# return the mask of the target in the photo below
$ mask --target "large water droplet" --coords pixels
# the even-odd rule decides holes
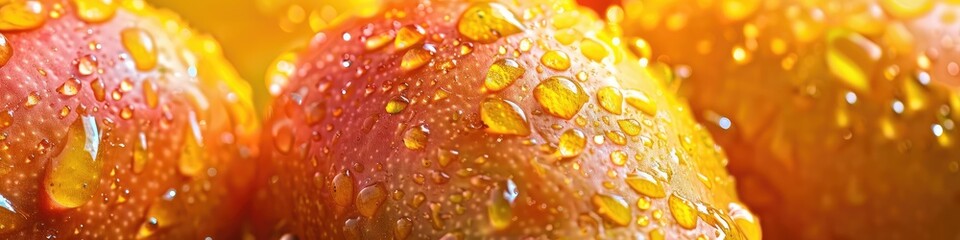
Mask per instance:
[[[488,127],[485,131],[492,133],[510,135],[526,136],[530,134],[529,124],[523,111],[514,103],[506,100],[494,97],[488,97],[481,102],[481,118],[484,124]]]
[[[692,202],[676,194],[672,194],[669,198],[668,202],[669,208],[674,218],[681,227],[688,229],[692,229],[696,227],[698,220],[698,213]]]
[[[90,200],[99,187],[101,173],[102,161],[97,160],[100,143],[100,135],[95,118],[91,116],[81,116],[73,123],[67,131],[66,139],[63,145],[64,147],[58,155],[50,160],[47,174],[44,179],[44,187],[48,197],[57,207],[74,208],[81,206]]]
[[[500,230],[505,229],[510,226],[510,225],[513,220],[513,213],[512,208],[515,201],[519,194],[516,184],[510,179],[509,179],[501,185],[501,191],[493,191],[491,194],[491,204],[488,208],[488,217],[492,226],[496,229]]]
[[[597,100],[602,108],[607,111],[614,114],[622,114],[622,107],[623,97],[619,89],[613,87],[607,86],[600,88],[597,92]]]
[[[137,27],[124,29],[121,33],[121,40],[123,45],[129,53],[134,62],[137,69],[143,71],[152,70],[157,64],[158,55],[153,38],[149,33],[142,29]]]
[[[601,194],[596,194],[592,196],[592,201],[597,213],[601,215],[606,220],[613,224],[621,226],[626,226],[630,223],[632,216],[629,204],[620,196]]]
[[[561,156],[566,158],[578,156],[582,152],[585,147],[587,142],[586,137],[580,130],[574,129],[570,129],[561,134],[559,138],[558,147],[557,151]]]
[[[373,184],[375,185],[368,186],[360,190],[356,198],[356,203],[357,211],[363,216],[368,218],[372,218],[375,214],[386,198],[387,194],[385,188],[380,184]]]
[[[425,30],[421,27],[417,25],[409,25],[403,27],[397,31],[397,35],[394,42],[395,48],[398,50],[403,50],[411,47],[415,45],[419,44],[424,40]]]
[[[635,90],[630,89],[626,89],[622,92],[624,96],[627,103],[631,106],[651,116],[656,116],[657,106],[647,95],[642,92]]]
[[[333,193],[333,199],[335,204],[341,207],[345,207],[349,206],[352,202],[354,197],[354,192],[355,184],[352,176],[349,171],[344,171],[334,176],[331,186]]]
[[[541,82],[534,88],[533,93],[535,98],[540,105],[551,115],[565,119],[570,119],[578,113],[582,106],[588,100],[588,96],[577,83],[565,77],[551,77]]]
[[[562,71],[569,69],[571,65],[570,60],[567,54],[561,51],[552,50],[547,52],[541,57],[540,61],[543,65],[555,70]]]
[[[425,45],[421,48],[415,48],[408,51],[402,56],[400,66],[402,70],[407,71],[413,70],[421,67],[430,62],[435,54],[436,50],[432,45]]]
[[[115,14],[118,5],[112,0],[74,0],[77,16],[82,20],[89,23],[97,23],[106,21],[112,18]]]
[[[65,96],[72,96],[76,95],[79,91],[81,87],[81,81],[75,78],[69,78],[59,87],[57,88],[57,92]]]
[[[464,12],[461,16],[458,23],[458,29],[459,33],[468,39],[482,43],[492,43],[505,36],[515,34],[523,31],[524,27],[517,19],[513,12],[501,4],[497,3],[475,3]]]
[[[525,73],[525,69],[520,66],[514,59],[502,59],[497,61],[492,65],[490,67],[485,78],[484,86],[487,90],[494,91],[499,91],[509,86],[518,79]]]
[[[46,21],[47,15],[44,4],[37,0],[19,0],[15,1],[8,1],[0,2],[0,31],[27,30],[39,27]]]
[[[632,189],[638,193],[652,198],[662,198],[666,196],[665,190],[660,182],[651,175],[645,172],[636,172],[628,176],[625,181],[628,185]]]
[[[403,143],[405,147],[412,150],[416,150],[423,149],[427,144],[430,131],[425,125],[420,125],[411,128],[405,131],[403,135]]]

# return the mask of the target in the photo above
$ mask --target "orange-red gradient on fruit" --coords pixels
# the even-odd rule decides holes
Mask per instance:
[[[620,38],[622,14],[605,23],[587,9],[565,1],[446,2],[408,1],[389,5],[371,18],[348,20],[342,25],[318,33],[305,51],[283,55],[270,73],[278,90],[262,136],[263,154],[253,202],[254,235],[264,238],[349,239],[597,238],[702,239],[711,238],[760,239],[759,221],[737,200],[732,177],[725,171],[726,158],[703,128],[694,122],[687,107],[663,86],[675,75],[664,64],[639,65]]]
[[[253,173],[252,163],[257,154],[256,138],[259,130],[250,99],[250,90],[223,58],[216,42],[193,32],[173,14],[156,10],[136,0],[114,2],[91,0],[64,1],[0,0],[0,187],[0,238],[9,239],[59,238],[64,239],[162,238],[185,239],[236,237],[242,208]]]
[[[956,88],[960,71],[957,52],[959,8],[950,1],[791,1],[724,0],[720,1],[625,1],[625,33],[642,38],[626,40],[645,61],[670,63],[681,82],[680,95],[689,99],[693,114],[705,124],[730,156],[730,172],[736,176],[740,197],[762,218],[765,237],[776,239],[952,239],[960,237],[960,177],[956,125],[960,100]]]

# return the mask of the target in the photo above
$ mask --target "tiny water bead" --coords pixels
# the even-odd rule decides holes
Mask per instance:
[[[38,0],[16,0],[10,1],[0,2],[0,31],[5,31],[28,30],[40,27],[46,20],[47,16],[46,8],[42,2]]]
[[[565,119],[570,119],[578,113],[582,107],[588,100],[588,96],[578,84],[568,78],[556,76],[557,77],[551,77],[539,83],[533,90],[533,94],[538,103],[551,115]]]
[[[121,35],[121,40],[124,46],[130,54],[138,70],[145,71],[152,70],[157,64],[158,54],[152,36],[142,28],[133,27],[122,30]]]
[[[470,40],[482,43],[492,43],[505,36],[522,32],[525,28],[511,11],[503,4],[486,2],[488,3],[475,3],[471,6],[461,15],[457,25],[459,33]]]
[[[518,64],[514,59],[502,59],[495,62],[490,67],[485,78],[484,86],[487,90],[494,91],[499,91],[508,87],[525,73],[525,69]]]
[[[98,129],[96,119],[91,116],[82,116],[76,119],[67,131],[64,147],[58,155],[52,159],[44,180],[45,191],[52,202],[56,203],[58,207],[69,208],[76,208],[88,202],[98,190],[101,175],[100,171],[103,162],[98,159],[100,147],[100,133]]]
[[[500,98],[492,97],[487,97],[480,103],[480,113],[482,122],[487,126],[486,132],[498,134],[525,136],[530,135],[531,131],[525,114],[521,108],[514,103]]]

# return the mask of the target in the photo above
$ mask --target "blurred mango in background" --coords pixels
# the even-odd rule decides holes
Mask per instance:
[[[160,8],[166,8],[175,12],[185,19],[195,28],[216,38],[223,47],[226,58],[232,62],[240,74],[252,84],[258,112],[262,113],[269,102],[269,84],[265,81],[268,70],[274,73],[282,73],[293,66],[288,53],[306,45],[316,33],[348,18],[369,16],[377,11],[382,4],[382,0],[345,0],[341,1],[319,0],[314,1],[304,0],[146,0],[151,4]]]
[[[708,0],[692,1],[624,0],[626,35],[638,37],[629,41],[636,53],[675,78],[681,95],[687,97],[697,118],[710,129],[717,141],[729,153],[731,171],[737,178],[740,193],[745,202],[761,216],[765,237],[778,239],[958,239],[960,219],[960,149],[955,121],[960,120],[960,99],[957,94],[960,29],[956,18],[960,8],[950,1],[910,0],[850,1]]]

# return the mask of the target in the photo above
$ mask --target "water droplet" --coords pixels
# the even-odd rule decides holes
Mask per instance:
[[[621,226],[626,226],[630,223],[632,216],[629,205],[622,197],[614,195],[596,194],[592,196],[592,201],[597,213],[601,215],[606,220],[613,224]]]
[[[428,137],[430,130],[424,125],[420,125],[411,128],[405,131],[403,135],[403,143],[405,147],[411,150],[416,150],[423,149],[426,145],[428,141]]]
[[[35,92],[32,92],[28,94],[25,104],[26,107],[32,107],[38,104],[41,99],[39,93]]]
[[[425,30],[418,25],[407,25],[398,30],[395,38],[394,45],[397,50],[404,50],[413,46],[419,44],[424,40]]]
[[[93,92],[96,100],[101,102],[105,100],[106,98],[105,86],[103,81],[101,79],[97,78],[90,82],[90,85]]]
[[[372,51],[380,48],[384,46],[395,38],[392,34],[388,33],[383,33],[378,35],[372,36],[366,39],[365,43],[364,41],[366,51]]]
[[[869,76],[867,75],[874,68],[882,53],[882,49],[870,40],[858,34],[854,33],[842,32],[838,30],[828,34],[828,44],[826,58],[830,72],[835,76],[851,87],[859,91],[867,91],[870,87]]]
[[[729,203],[729,214],[733,221],[737,226],[746,238],[748,240],[758,240],[762,238],[762,234],[760,225],[756,217],[745,207],[737,203]]]
[[[621,92],[616,88],[608,86],[599,89],[597,93],[597,99],[601,107],[607,111],[614,114],[621,114],[622,110],[622,106],[623,98]]]
[[[5,198],[4,196],[0,195],[0,234],[12,232],[16,230],[22,226],[25,220],[26,220],[24,216],[17,212],[12,202]]]
[[[651,116],[656,116],[657,110],[657,106],[647,95],[642,92],[635,90],[627,89],[622,92],[624,96],[627,103],[631,106],[638,109],[647,114]]]
[[[79,91],[81,87],[81,81],[75,78],[69,78],[59,87],[57,88],[57,92],[65,96],[72,96],[76,95]]]
[[[698,213],[692,202],[681,197],[676,194],[672,194],[669,198],[668,202],[669,208],[674,218],[680,226],[686,229],[691,229],[695,228],[698,222]]]
[[[98,160],[100,141],[100,133],[96,124],[96,119],[91,116],[81,116],[73,123],[67,131],[64,147],[58,155],[50,160],[48,171],[44,179],[44,187],[48,197],[59,207],[68,208],[76,208],[88,202],[92,198],[99,187],[101,168],[104,162]]]
[[[569,69],[571,65],[570,60],[567,54],[561,51],[556,50],[552,50],[547,52],[541,57],[540,61],[543,65],[547,67],[555,70],[562,71]]]
[[[146,79],[141,82],[143,91],[143,96],[144,100],[148,107],[152,108],[156,108],[158,104],[159,99],[158,92],[158,88],[153,80]],[[102,98],[102,94],[101,97],[97,99],[101,101],[103,100],[99,99]]]
[[[577,83],[565,77],[554,76],[542,81],[534,88],[533,93],[535,98],[540,105],[551,115],[565,119],[570,119],[578,113],[582,107],[588,100],[588,96]]]
[[[423,48],[416,48],[406,52],[402,57],[400,66],[402,70],[407,71],[413,70],[419,68],[428,63],[432,60],[433,56],[436,51],[432,45],[424,45]]]
[[[640,124],[637,120],[631,119],[623,119],[617,121],[618,125],[619,125],[620,129],[628,135],[632,136],[636,136],[640,134],[642,128]]]
[[[0,31],[4,31],[27,30],[39,27],[46,21],[46,10],[43,3],[37,0],[19,0],[17,1],[6,1],[0,4]]]
[[[141,132],[136,140],[135,145],[133,148],[133,157],[132,168],[134,173],[138,173],[142,172],[147,163],[149,159],[147,140],[145,133]]]
[[[205,169],[204,165],[205,163],[203,147],[203,137],[195,113],[191,111],[188,116],[188,124],[184,130],[184,134],[183,143],[178,164],[179,171],[186,176],[195,176],[201,173]]]
[[[502,99],[494,97],[488,97],[481,102],[481,120],[489,127],[485,130],[490,133],[512,135],[526,136],[530,134],[529,124],[523,111],[515,103]]]
[[[487,90],[494,91],[499,91],[508,87],[525,73],[525,69],[520,66],[514,59],[502,59],[497,61],[492,65],[490,67],[485,78],[484,86]]]
[[[122,29],[121,36],[121,40],[123,45],[129,53],[131,58],[134,62],[137,69],[143,71],[151,70],[157,65],[158,57],[158,53],[151,34],[140,28],[136,27]],[[96,0],[87,0],[90,1],[98,1]]]
[[[392,114],[396,114],[401,112],[406,109],[406,108],[409,104],[409,100],[403,96],[399,96],[389,100],[385,106],[385,108],[386,112]]]
[[[653,198],[662,198],[666,196],[666,194],[662,184],[651,175],[645,172],[640,172],[638,171],[628,176],[625,181],[633,190],[640,194]]]
[[[616,151],[615,151],[610,154],[610,158],[611,162],[618,166],[622,166],[627,162],[628,158],[627,154],[619,150],[618,150]]]
[[[617,131],[607,131],[604,135],[614,143],[618,145],[626,145],[627,141],[627,140],[626,136],[622,133]]]
[[[77,16],[82,20],[89,23],[98,23],[106,21],[112,18],[115,14],[116,10],[118,7],[113,0],[74,0]]]
[[[0,33],[0,67],[3,67],[12,57],[13,53],[13,49],[11,45],[7,40],[4,34]]]
[[[372,218],[376,213],[376,212],[387,197],[385,188],[380,184],[375,184],[361,189],[356,198],[356,203],[357,211],[363,216],[368,218]]]
[[[354,194],[354,181],[352,176],[348,170],[337,174],[333,179],[331,185],[333,193],[333,199],[336,205],[343,207],[347,207],[352,203]]]
[[[12,110],[9,110],[5,111],[0,111],[0,130],[4,129],[12,125],[14,117],[14,111]]]
[[[602,43],[596,40],[587,38],[581,41],[580,45],[581,53],[589,59],[597,62],[601,62],[610,55],[610,50]]]
[[[569,129],[562,133],[559,138],[557,150],[561,157],[568,158],[578,156],[582,152],[585,147],[587,142],[586,137],[580,130],[574,129]]]
[[[457,28],[460,34],[470,40],[482,43],[492,43],[505,36],[515,34],[523,31],[524,27],[517,19],[515,15],[504,5],[497,3],[475,3],[466,10],[460,17]]]
[[[409,235],[412,229],[413,225],[412,221],[407,218],[401,218],[396,221],[396,224],[394,230],[394,235],[398,240],[402,240],[406,239]]]
[[[78,59],[77,66],[77,70],[79,74],[83,76],[87,76],[92,74],[96,72],[98,67],[98,63],[97,58],[91,55],[86,55]]]
[[[516,184],[510,179],[509,179],[501,185],[501,191],[493,191],[491,194],[491,205],[488,209],[488,217],[492,226],[496,229],[500,230],[507,229],[513,220],[513,215],[512,208],[516,199],[519,194]]]

